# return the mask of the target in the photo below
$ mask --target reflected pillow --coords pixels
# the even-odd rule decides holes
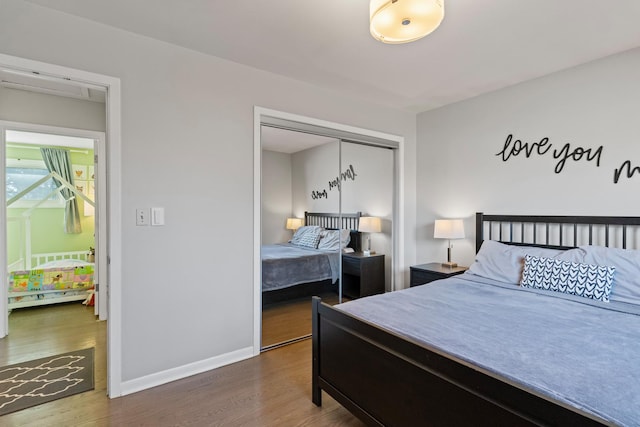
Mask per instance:
[[[616,267],[616,274],[614,279],[612,292],[610,297],[611,301],[616,301],[640,305],[640,250],[632,250],[616,248],[610,248],[599,246],[579,246],[585,253],[584,262],[601,265],[610,265]]]
[[[323,228],[319,226],[303,226],[298,228],[289,243],[303,247],[313,248],[313,249],[317,248],[321,235]]]
[[[526,255],[521,285],[526,287],[570,294],[601,301],[608,302],[616,269],[615,267],[564,261],[557,259]]]
[[[345,248],[349,244],[350,240],[350,230],[343,229],[341,230],[325,230],[321,233],[321,237],[317,248],[323,250],[336,250]]]
[[[468,272],[482,277],[510,284],[518,285],[521,281],[525,255],[530,254],[530,255],[561,259],[567,261],[582,262],[583,252],[578,249],[561,250],[528,246],[521,246],[509,245],[492,240],[485,240],[476,256],[475,262],[469,267]]]

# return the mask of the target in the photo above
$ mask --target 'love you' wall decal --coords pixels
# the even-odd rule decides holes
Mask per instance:
[[[341,182],[348,180],[354,181],[357,175],[353,166],[350,164],[348,168],[344,172],[340,173],[337,177],[333,179],[328,181],[329,191],[331,191],[336,188],[339,190],[341,187]],[[322,189],[320,190],[315,190],[311,192],[311,198],[314,200],[325,198],[328,198],[328,193],[326,189]]]
[[[561,148],[555,148],[547,136],[536,142],[523,142],[519,139],[514,139],[513,134],[509,134],[504,142],[502,150],[496,154],[506,163],[510,158],[524,155],[526,159],[535,156],[542,156],[549,155],[557,160],[554,170],[557,175],[563,171],[568,161],[579,162],[577,161],[595,162],[595,167],[600,167],[600,164],[604,148],[601,144],[598,148],[587,148],[579,146],[572,147],[570,143],[565,143]],[[614,169],[613,178],[613,183],[618,183],[621,176],[624,172],[627,178],[632,178],[636,173],[640,174],[640,167],[634,167],[629,160],[625,160],[619,168]]]

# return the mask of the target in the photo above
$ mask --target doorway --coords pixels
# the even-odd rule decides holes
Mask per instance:
[[[104,197],[104,215],[98,223],[106,228],[101,235],[105,250],[96,252],[98,264],[108,266],[103,269],[108,278],[101,285],[102,290],[108,289],[108,297],[105,301],[109,318],[106,334],[107,346],[106,369],[107,373],[106,390],[109,397],[121,396],[121,291],[119,287],[121,280],[121,198],[120,191],[121,185],[120,160],[120,84],[119,79],[107,76],[16,57],[0,54],[0,70],[29,77],[36,77],[48,82],[73,84],[82,91],[88,88],[99,88],[105,93],[106,131],[101,148],[104,152],[103,160],[105,165],[102,169],[104,188],[100,191]],[[0,302],[0,338],[8,334],[7,309],[8,301],[6,297],[8,286],[3,286],[0,295],[4,295]],[[7,277],[7,260],[6,245],[1,245],[0,250],[0,273]],[[1,240],[6,243],[6,228],[7,224],[6,211],[0,210],[0,228],[4,236]],[[3,130],[0,134],[2,148],[5,143]],[[1,161],[5,163],[4,150],[0,150]],[[19,123],[11,122],[3,122],[8,124],[19,127]],[[0,184],[5,187],[5,177],[2,176]],[[83,135],[92,138],[96,135]]]
[[[78,272],[86,273],[87,281],[74,284],[74,288],[90,288],[86,303],[94,307],[94,313],[99,320],[108,320],[106,290],[100,292],[99,283],[107,283],[106,270],[106,200],[104,188],[105,176],[105,133],[74,129],[69,129],[25,123],[0,122],[0,132],[3,132],[5,168],[4,168],[7,230],[6,228],[7,268],[11,284],[16,271],[24,272],[54,266],[68,268],[86,263],[88,267]],[[55,293],[39,294],[35,293],[10,299],[8,309],[46,305],[53,303],[80,300],[83,292],[76,291],[63,295]],[[41,149],[57,151],[68,156],[70,177],[67,181],[57,173],[47,169]],[[72,202],[77,213],[73,230],[64,227],[65,198]],[[14,282],[15,290],[20,291],[20,286]],[[50,284],[42,284],[42,288],[48,288]],[[31,185],[40,182],[38,186]]]
[[[390,214],[384,224],[389,236],[389,247],[388,284],[382,286],[394,291],[399,274],[402,256],[403,205],[402,164],[400,160],[403,154],[403,138],[364,129],[256,107],[254,113],[254,229],[254,351],[257,355],[261,350],[262,327],[261,311],[263,298],[261,245],[263,230],[262,204],[263,200],[262,173],[264,165],[261,138],[261,128],[265,126],[333,138],[337,143],[337,161],[326,168],[329,177],[326,185],[341,187],[343,174],[346,179],[345,185],[354,172],[353,165],[344,164],[340,158],[344,145],[376,147],[376,149],[385,148],[390,155],[390,167],[392,171],[389,184],[392,189]],[[342,216],[341,198],[338,196],[336,206],[332,210]],[[342,277],[342,260],[338,264],[338,277]],[[352,256],[353,262],[360,263],[360,258]],[[293,209],[291,214],[295,217],[301,215]],[[338,302],[343,295],[339,287]],[[317,190],[324,195],[324,189]],[[343,257],[340,250],[338,256]],[[367,258],[368,262],[374,258]],[[382,262],[383,257],[378,258]]]

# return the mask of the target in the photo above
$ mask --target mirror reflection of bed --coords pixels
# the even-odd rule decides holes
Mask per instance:
[[[295,230],[291,239],[286,242],[262,246],[262,300],[263,304],[262,331],[262,347],[265,349],[308,337],[311,333],[311,296],[322,295],[332,304],[340,302],[339,280],[341,259],[339,251],[350,248],[356,251],[361,251],[361,236],[357,230],[361,213],[315,213],[305,212],[303,225]],[[343,296],[342,301],[348,299]]]

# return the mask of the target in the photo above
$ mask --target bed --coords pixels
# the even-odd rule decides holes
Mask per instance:
[[[318,244],[305,246],[293,243],[285,243],[270,245],[263,245],[261,249],[262,263],[262,281],[263,303],[271,303],[289,299],[317,294],[335,290],[335,284],[339,278],[340,268],[340,255],[337,249],[323,249],[321,240]],[[360,216],[360,212],[351,214],[321,213],[305,212],[305,226],[310,226],[325,230],[332,230],[337,233],[341,230],[346,230],[349,242],[347,246],[356,251],[360,250],[360,234],[357,230]]]
[[[478,251],[472,272],[401,291],[366,298],[332,307],[313,299],[313,356],[312,401],[321,406],[323,390],[369,425],[493,425],[640,425],[640,368],[636,355],[640,353],[640,306],[632,299],[640,295],[640,257],[637,253],[625,261],[615,261],[617,270],[607,277],[611,300],[607,303],[562,292],[513,286],[512,269],[506,262],[494,265],[497,272],[483,278],[482,266],[499,258],[486,258],[487,248],[498,247],[502,253],[527,254],[521,280],[536,276],[531,273],[537,259],[565,266],[575,256],[582,256],[583,264],[601,264],[603,254],[636,252],[588,245],[624,248],[638,248],[640,217],[582,217],[486,215],[476,214],[476,247]],[[626,276],[637,287],[627,294],[622,284]],[[558,260],[534,254],[557,250]]]
[[[87,261],[88,253],[84,251],[73,251],[41,254],[32,254],[27,262],[20,260],[9,266],[8,291],[8,306],[9,310],[21,308],[75,301],[85,301],[90,296],[94,286],[94,263]],[[31,268],[25,268],[26,265],[35,266]]]

